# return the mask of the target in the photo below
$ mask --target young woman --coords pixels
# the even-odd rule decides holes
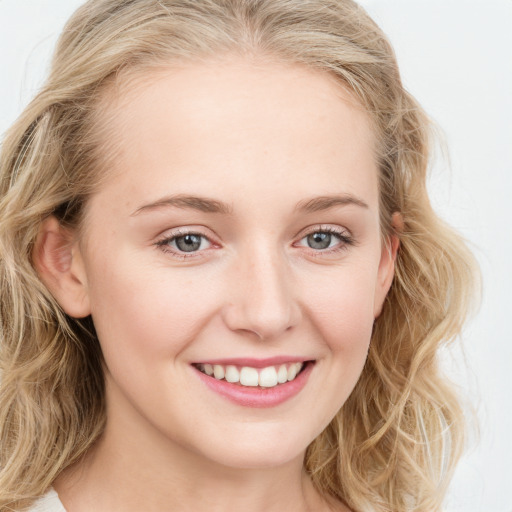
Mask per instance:
[[[0,217],[1,340],[0,437],[0,510],[93,511],[387,511],[438,510],[463,444],[463,418],[456,398],[438,370],[436,353],[460,331],[472,296],[474,262],[461,240],[431,210],[426,189],[430,121],[402,85],[393,52],[381,31],[360,7],[350,0],[91,0],[76,12],[62,34],[47,84],[8,133],[2,145]]]

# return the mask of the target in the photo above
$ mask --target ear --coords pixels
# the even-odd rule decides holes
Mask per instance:
[[[403,219],[400,213],[396,212],[392,216],[392,225],[393,231],[386,239],[382,246],[380,263],[379,264],[375,294],[374,311],[374,319],[378,318],[381,314],[384,302],[393,280],[394,275],[396,258],[400,243],[399,235],[403,230]]]
[[[73,240],[72,232],[61,225],[55,217],[51,216],[44,220],[41,224],[32,255],[33,262],[41,280],[52,294],[65,312],[71,317],[82,318],[90,315],[90,306],[87,287],[86,273],[77,242]]]

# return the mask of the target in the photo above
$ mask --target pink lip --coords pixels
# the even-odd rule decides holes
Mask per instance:
[[[304,387],[311,373],[314,363],[308,363],[295,379],[286,383],[280,384],[271,388],[248,387],[237,384],[229,383],[224,380],[219,380],[205,374],[193,367],[196,373],[202,382],[206,384],[208,388],[225,398],[241,406],[257,408],[266,408],[276,406],[290,399],[298,394]],[[273,365],[265,363],[267,367]],[[240,360],[235,360],[238,365]]]
[[[254,358],[234,358],[218,359],[198,361],[194,362],[194,364],[205,364],[218,365],[249,366],[255,368],[263,368],[288,363],[303,362],[311,360],[310,358],[291,356],[278,356],[276,357],[260,359]]]

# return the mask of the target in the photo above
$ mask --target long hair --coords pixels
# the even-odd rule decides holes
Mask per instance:
[[[309,446],[303,463],[319,493],[344,503],[357,512],[438,511],[464,444],[464,420],[459,400],[438,367],[438,348],[454,339],[460,331],[474,296],[475,264],[462,239],[436,216],[428,199],[426,183],[432,137],[431,121],[402,85],[394,53],[385,36],[363,9],[351,0],[92,0],[77,10],[62,32],[46,84],[6,134],[0,158],[0,511],[21,509],[46,491],[61,471],[84,455],[101,434],[105,424],[104,384],[101,352],[91,319],[77,320],[65,314],[37,276],[31,257],[41,220],[53,214],[68,226],[79,230],[85,205],[108,171],[104,156],[108,153],[99,135],[107,90],[131,73],[138,74],[148,67],[234,54],[263,56],[329,73],[356,96],[369,115],[378,143],[381,229],[384,237],[392,232],[391,215],[399,211],[403,219],[395,278],[380,316],[375,323],[368,358],[355,390],[328,426]]]

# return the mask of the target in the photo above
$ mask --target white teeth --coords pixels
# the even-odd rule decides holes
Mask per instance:
[[[247,367],[243,367],[240,372],[240,384],[247,386],[258,386],[258,372],[255,368]]]
[[[296,364],[292,364],[288,370],[287,379],[289,381],[293,380],[300,371],[302,369],[303,363],[294,363]]]
[[[214,373],[214,377],[219,380],[224,378],[225,374],[224,367],[220,365],[214,365],[213,367]]]
[[[287,382],[288,378],[288,372],[286,366],[284,364],[280,366],[278,371],[277,374],[277,379],[280,384]]]
[[[240,376],[239,372],[235,366],[229,365],[226,368],[225,374],[225,378],[227,382],[234,383],[239,382],[240,378]]]
[[[198,365],[198,369],[207,375],[213,376],[218,380],[224,379],[230,383],[238,383],[244,386],[270,388],[294,380],[305,364],[297,361],[297,363],[281,364],[279,367],[271,366],[260,369],[249,367],[243,367],[239,370],[235,365],[222,365],[218,364],[214,365],[206,363]]]
[[[262,369],[259,375],[259,385],[263,387],[272,387],[276,386],[278,382],[278,378],[276,370],[273,366]]]
[[[288,370],[287,376],[287,380],[289,381],[293,380],[296,376],[297,371],[295,365],[291,365]]]

